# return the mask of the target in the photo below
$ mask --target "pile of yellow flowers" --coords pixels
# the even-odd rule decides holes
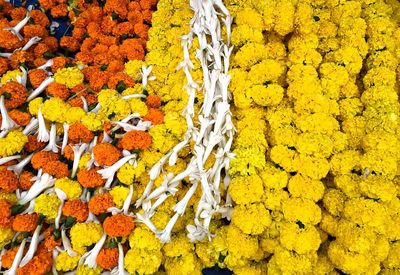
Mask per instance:
[[[97,93],[96,106],[77,106],[58,97],[35,97],[25,106],[32,118],[39,121],[35,129],[15,128],[0,136],[0,171],[12,171],[19,183],[16,193],[5,191],[11,182],[0,177],[0,246],[6,262],[17,258],[17,240],[22,254],[25,243],[13,225],[6,227],[8,210],[13,211],[24,201],[23,215],[37,215],[40,221],[30,232],[38,239],[41,232],[45,237],[41,249],[53,247],[52,261],[53,271],[95,275],[110,271],[114,274],[201,274],[205,268],[228,269],[237,275],[346,274],[400,274],[400,107],[398,95],[400,80],[400,2],[393,0],[287,0],[159,0],[151,20],[145,60],[130,60],[123,65],[124,72],[135,85],[121,91],[104,85]],[[197,174],[191,172],[192,159],[199,158],[199,143],[186,137],[189,130],[201,132],[203,116],[194,116],[193,125],[188,124],[190,88],[195,89],[194,113],[199,115],[210,99],[203,96],[210,82],[204,81],[207,70],[200,58],[206,50],[220,52],[228,75],[230,108],[225,115],[231,115],[236,133],[231,143],[219,142],[231,159],[225,171],[216,164],[222,153],[214,148],[207,158],[201,159],[204,171],[220,171],[218,181],[211,183],[220,193],[221,200],[208,208],[204,206],[206,194],[204,184],[212,180],[202,177],[199,186],[192,184]],[[6,167],[1,165],[22,158],[18,154],[35,143],[26,136],[37,129],[38,142],[46,142],[46,149],[34,150],[33,156],[24,156],[34,168],[53,156],[43,155],[40,161],[34,154],[59,150],[67,157],[62,139],[80,137],[72,148],[67,175],[58,177],[59,169],[45,182],[47,173],[30,176],[29,180],[43,185],[32,201],[26,201],[21,196],[23,172],[15,167],[24,161]],[[231,14],[216,24],[221,41],[228,37],[226,49],[201,48],[207,42],[192,36],[190,48],[185,48],[188,33],[200,33],[200,27],[195,24],[201,4],[209,3],[223,14]],[[87,77],[84,64],[59,69],[47,80],[71,89],[83,84]],[[114,163],[97,165],[98,159],[108,161],[114,151],[96,158],[94,148],[100,136],[121,151]],[[209,219],[208,237],[193,238],[193,223],[201,218]],[[84,209],[70,203],[65,211],[75,212],[74,220],[60,220],[60,210],[71,201],[82,201],[88,205]],[[112,129],[139,129],[146,134],[123,144],[124,134]],[[23,69],[6,72],[1,78],[1,85],[23,77]],[[175,175],[183,175],[177,186],[169,187]],[[162,113],[161,123],[155,123],[154,109]],[[151,123],[133,124],[134,119],[148,118]],[[146,97],[160,100],[155,109]],[[191,64],[190,71],[181,68],[184,61]],[[93,133],[96,137],[96,142],[84,140]],[[125,224],[131,225],[129,232],[124,235]],[[185,201],[182,213],[176,210]],[[23,195],[34,193],[27,187]],[[42,218],[50,228],[42,228]],[[227,208],[218,212],[220,204]],[[212,16],[203,10],[205,18]],[[61,138],[56,143],[51,136]],[[114,224],[106,223],[114,217]]]

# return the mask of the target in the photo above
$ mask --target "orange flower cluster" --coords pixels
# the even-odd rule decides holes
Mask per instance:
[[[104,232],[105,230],[106,234],[112,237],[126,237],[131,233],[134,228],[134,222],[132,217],[122,214],[115,214],[117,215],[110,216],[106,218],[103,224]]]
[[[145,150],[149,148],[151,144],[152,140],[152,139],[149,133],[142,131],[133,130],[126,133],[123,137],[119,142],[119,146],[122,148],[130,151],[131,150],[139,149],[140,150]]]

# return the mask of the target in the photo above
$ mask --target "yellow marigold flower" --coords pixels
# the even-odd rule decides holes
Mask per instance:
[[[8,81],[17,81],[17,76],[21,76],[24,74],[19,70],[11,70],[13,71],[8,71],[2,75],[1,79],[0,81],[1,85],[5,85]]]
[[[293,164],[297,171],[302,174],[302,175],[307,176],[313,179],[321,179],[325,177],[328,173],[330,169],[330,165],[327,159],[309,156],[302,154],[297,154],[294,159]]]
[[[159,268],[163,260],[163,256],[160,250],[142,250],[136,248],[128,250],[126,254],[124,260],[124,266],[127,271],[132,274],[138,273],[139,274],[154,274]]]
[[[167,257],[165,261],[165,268],[168,274],[188,274],[201,275],[202,273],[202,268],[200,263],[196,257],[192,254],[187,254],[181,257]]]
[[[318,205],[317,205],[312,201],[308,199],[295,198],[291,198],[283,202],[283,212],[284,216],[287,221],[295,222],[299,221],[305,224],[311,224],[316,225],[321,219],[321,210]]]
[[[118,180],[127,185],[130,185],[134,183],[134,181],[138,181],[140,176],[145,172],[145,167],[143,163],[140,160],[136,168],[128,163],[125,164],[118,170],[117,175]]]
[[[4,200],[10,203],[11,204],[16,204],[18,200],[18,199],[15,193],[8,193],[0,192],[0,200]]]
[[[72,107],[68,109],[68,114],[66,117],[65,121],[70,125],[76,122],[81,122],[82,118],[85,116],[85,112],[82,108],[78,107]]]
[[[100,116],[94,113],[86,113],[85,115],[81,117],[81,121],[80,122],[91,131],[98,131],[103,129],[103,122]]]
[[[274,30],[280,35],[284,36],[292,31],[293,31],[295,17],[295,9],[294,5],[290,2],[282,2],[278,1],[277,3],[276,1],[276,6],[274,9],[274,22]]]
[[[76,268],[78,264],[80,257],[79,255],[75,256],[69,256],[69,254],[65,251],[63,252],[62,252],[56,257],[55,262],[55,266],[58,271],[62,271],[67,272],[65,271],[70,271]]]
[[[348,219],[361,226],[366,226],[374,228],[378,233],[384,234],[387,230],[387,225],[390,219],[385,206],[378,202],[369,199],[359,198],[354,198],[346,201],[343,214]]]
[[[84,264],[80,265],[79,265],[76,271],[76,275],[100,275],[102,272],[102,268],[98,266],[95,268],[90,268],[86,265],[82,265]]]
[[[141,100],[142,99],[136,98],[131,98],[133,99],[129,99],[129,105],[132,113],[137,113],[141,115],[143,117],[146,115],[148,110],[147,107],[146,103]]]
[[[72,88],[75,86],[83,83],[84,77],[83,73],[76,67],[69,67],[67,68],[62,68],[57,70],[57,71],[54,75],[55,82],[57,83],[66,85],[68,88]]]
[[[138,225],[140,226],[136,227],[129,237],[129,244],[132,249],[145,250],[151,251],[155,250],[156,251],[160,251],[162,247],[162,245],[160,241],[156,237],[153,232],[152,232],[148,229],[146,227]]]
[[[281,247],[277,247],[274,254],[268,264],[268,271],[275,270],[279,273],[284,274],[291,274],[295,273],[299,271],[303,272],[304,274],[308,274],[312,273],[312,269],[316,264],[318,257],[316,252],[309,253],[305,254],[298,254],[293,251],[288,250]]]
[[[164,123],[166,127],[173,135],[180,140],[184,135],[187,130],[186,121],[182,116],[182,115],[176,112],[167,112],[164,117]]]
[[[57,179],[54,186],[57,188],[61,189],[67,196],[69,200],[78,199],[82,193],[82,188],[80,184],[76,181],[72,180],[68,178],[60,178],[62,179]]]
[[[360,163],[361,167],[365,172],[365,169],[369,169],[369,171],[374,172],[379,175],[387,176],[390,180],[396,175],[397,171],[397,158],[390,154],[382,154],[382,151],[378,150],[372,150],[365,153],[361,158]]]
[[[233,177],[231,182],[229,186],[229,193],[234,201],[238,204],[244,204],[256,202],[260,202],[264,191],[263,187],[263,183],[261,179],[258,175],[250,175],[252,176]]]
[[[256,237],[244,234],[240,229],[233,225],[229,225],[227,231],[226,242],[229,254],[232,254],[239,258],[249,259],[255,257],[259,249],[258,245],[258,241]]]
[[[286,187],[287,186],[288,178],[287,172],[281,169],[277,168],[270,164],[267,164],[267,165],[263,171],[261,171],[260,175],[263,181],[264,185],[266,189],[281,189]]]
[[[38,115],[38,111],[41,106],[43,102],[43,98],[39,97],[37,97],[29,102],[28,109],[30,114],[34,116],[36,116]]]
[[[86,153],[84,154],[83,154],[79,161],[78,168],[79,166],[79,169],[87,168],[88,163],[91,158],[91,154],[90,153]]]
[[[129,188],[122,186],[115,186],[108,192],[112,195],[113,199],[114,202],[117,208],[122,208],[123,204],[129,193]]]
[[[54,221],[57,216],[58,212],[58,208],[61,202],[57,196],[56,194],[51,195],[45,194],[41,194],[40,196],[36,198],[35,202],[34,207],[35,212],[42,214],[46,217],[46,221],[51,223],[54,222]]]
[[[231,160],[229,173],[233,176],[236,172],[241,175],[249,175],[257,173],[257,170],[262,170],[266,164],[265,153],[257,148],[256,146],[246,147],[248,148],[237,147],[233,152],[237,156]]]
[[[108,89],[102,89],[98,94],[98,102],[101,106],[99,114],[111,120],[118,120],[122,119],[126,117],[130,114],[130,107],[129,103],[121,98],[116,90]]]
[[[140,60],[130,60],[124,64],[125,69],[125,73],[129,75],[136,81],[140,80],[141,78],[141,69],[144,64],[144,62]]]
[[[360,181],[360,189],[363,194],[367,197],[374,199],[379,200],[383,202],[390,201],[395,198],[398,193],[395,183],[383,176],[375,175],[368,175],[365,180]]]
[[[289,194],[287,191],[279,189],[268,189],[270,190],[266,190],[263,196],[263,201],[266,208],[272,210],[282,210],[282,203],[289,198]]]
[[[271,152],[271,157],[272,161],[284,168],[286,172],[291,172],[295,171],[294,160],[295,155],[296,157],[296,151],[293,150],[287,147],[282,145],[280,145],[272,147]]]
[[[41,108],[42,113],[45,119],[55,122],[61,123],[65,122],[67,118],[71,107],[68,103],[64,102],[61,98],[57,97],[52,97],[44,102]]]
[[[243,68],[244,69],[248,69],[252,66],[258,62],[262,61],[265,57],[264,49],[264,45],[260,43],[255,43],[251,42],[246,44],[242,47],[239,50],[236,54],[233,59],[233,64]]]
[[[257,235],[261,234],[266,228],[270,226],[272,220],[269,212],[262,203],[252,203],[254,204],[241,205],[237,205],[234,209],[232,217],[232,223],[240,229],[246,234]]]
[[[244,8],[244,9],[237,13],[236,16],[236,21],[237,25],[247,25],[254,29],[262,29],[263,27],[263,20],[262,15],[255,10],[253,9],[248,8]]]
[[[121,94],[123,96],[135,94],[142,94],[143,92],[143,85],[140,83],[136,83],[134,87],[131,87],[124,90]]]
[[[86,247],[84,246],[89,246],[99,241],[102,236],[103,232],[102,226],[99,224],[92,222],[88,222],[90,223],[77,223],[71,228],[70,233],[72,246],[75,248]]]
[[[255,129],[248,127],[250,128],[245,128],[238,133],[235,139],[234,144],[238,147],[245,147],[256,146],[260,148],[260,150],[265,150],[268,146],[263,130]]]
[[[3,249],[5,245],[9,244],[11,241],[13,237],[15,232],[10,228],[0,228],[0,249]]]
[[[325,135],[321,134],[313,133],[303,133],[298,136],[296,148],[299,153],[301,153],[317,157],[327,158],[331,155],[333,148],[333,143],[329,137]]]
[[[163,124],[159,124],[161,125],[156,125],[149,130],[149,133],[152,137],[151,151],[158,151],[164,154],[166,153],[175,146],[178,142],[169,132],[168,128]]]
[[[283,97],[284,90],[283,89],[280,85],[274,84],[270,84],[266,86],[264,85],[256,85],[252,86],[245,91],[245,93],[250,95],[250,96],[254,101],[257,104],[261,106],[274,106],[278,105],[281,101]]]
[[[396,242],[390,244],[390,249],[388,255],[388,256],[383,263],[383,265],[387,268],[395,268],[399,269],[400,267],[400,243]]]
[[[335,266],[344,272],[351,274],[357,274],[368,273],[377,274],[380,269],[380,262],[375,262],[371,256],[367,254],[361,254],[352,252],[347,249],[337,241],[332,241],[329,246],[328,253],[329,258]]]
[[[305,176],[299,175],[301,174],[297,174],[290,178],[288,185],[288,190],[293,197],[298,197],[310,199],[316,202],[320,200],[323,197],[325,188],[323,183],[318,180],[314,180]]]
[[[232,44],[236,46],[236,47],[241,46],[249,42],[263,43],[264,38],[261,30],[258,30],[251,27],[247,25],[239,25],[232,29],[232,31],[231,38]]]
[[[254,84],[260,84],[260,85],[264,84],[266,85],[270,83],[274,83],[278,81],[278,79],[282,76],[285,71],[285,67],[279,62],[275,60],[270,59],[266,59],[258,63],[251,67],[251,68],[248,74],[248,79]]]
[[[306,115],[299,117],[296,121],[296,126],[298,126],[298,128],[304,132],[309,132],[325,134],[329,135],[329,136],[333,134],[333,132],[339,130],[339,124],[337,120],[333,117],[327,114],[320,113],[316,113],[314,114]]]
[[[17,130],[11,130],[5,137],[1,138],[0,139],[0,157],[5,157],[13,155],[21,151],[26,143],[28,142],[28,138],[21,131]]]
[[[311,252],[317,251],[319,247],[321,242],[320,235],[318,231],[314,226],[310,225],[306,225],[299,223],[284,223],[281,225],[280,236],[280,241],[283,247],[289,250],[293,250],[299,254],[305,254]]]
[[[170,257],[179,257],[187,255],[192,253],[194,249],[194,247],[193,242],[192,244],[184,233],[181,233],[174,236],[173,235],[171,242],[168,243],[163,246],[164,255]]]

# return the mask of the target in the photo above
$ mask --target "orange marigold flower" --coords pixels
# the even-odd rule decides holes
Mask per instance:
[[[69,175],[68,165],[67,164],[57,160],[55,161],[51,161],[47,163],[43,168],[42,166],[43,172],[43,173],[47,173],[55,177],[55,178],[59,178],[68,177]]]
[[[83,108],[83,102],[81,98],[79,97],[75,97],[67,101],[69,105],[70,104],[73,107],[78,107]]]
[[[120,159],[121,153],[116,147],[108,143],[102,143],[98,144],[93,147],[93,151],[94,157],[98,164],[101,165],[105,165],[110,166],[112,165]]]
[[[33,63],[35,67],[38,67],[44,65],[48,60],[45,58],[43,57],[39,57],[35,59]]]
[[[79,40],[83,40],[86,33],[87,33],[85,28],[79,28],[77,27],[73,29],[72,34],[73,37]],[[82,51],[82,47],[81,45],[81,49]]]
[[[62,211],[63,215],[75,218],[77,222],[83,222],[87,219],[89,214],[89,210],[87,204],[80,200],[76,199],[77,200],[70,200],[66,202],[65,203],[62,209]]]
[[[146,25],[142,23],[138,23],[134,25],[134,30],[135,34],[139,36],[139,37],[143,39],[148,40],[148,36],[149,26]]]
[[[25,151],[29,153],[40,150],[44,148],[45,148],[46,144],[45,142],[40,142],[37,140],[37,136],[33,135],[29,135],[28,137],[28,141],[25,145],[24,147]]]
[[[117,14],[120,19],[125,19],[128,11],[127,8],[127,6],[129,2],[128,0],[107,0],[105,5],[104,8],[104,12],[111,14],[113,13]]]
[[[63,239],[59,238],[57,240],[53,234],[54,232],[54,228],[52,227],[48,227],[44,232],[45,239],[43,245],[44,249],[48,251],[52,251],[54,250],[56,246],[60,246]]]
[[[124,40],[119,50],[122,55],[126,58],[130,60],[144,60],[145,52],[142,44],[139,39],[128,39]]]
[[[135,10],[133,10],[129,11],[127,18],[130,23],[134,25],[138,23],[144,22],[143,21],[143,16],[139,9]],[[130,2],[133,3],[138,3],[136,2]]]
[[[112,60],[108,65],[108,66],[107,70],[114,73],[119,72],[124,70],[124,65],[123,61],[119,60]]]
[[[60,41],[60,46],[63,48],[72,52],[75,52],[79,50],[80,46],[79,40],[76,39],[76,38],[69,36],[63,36]]]
[[[9,62],[7,58],[0,57],[0,75],[1,75],[8,71],[9,66]]]
[[[151,121],[153,125],[155,125],[162,124],[164,120],[164,115],[162,111],[158,109],[150,108],[147,113],[144,117],[144,120]]]
[[[103,194],[97,194],[93,196],[90,200],[88,204],[88,207],[91,212],[96,215],[107,212],[107,209],[115,206],[111,194],[107,193]]]
[[[93,55],[91,53],[87,52],[85,52],[81,51],[77,53],[76,56],[75,56],[77,60],[82,62],[86,64],[91,64],[93,61]]]
[[[128,5],[128,10],[131,11],[136,11],[134,10],[140,11],[142,9],[138,1],[130,1]]]
[[[19,214],[14,217],[12,224],[12,228],[14,231],[21,232],[31,232],[35,230],[38,224],[39,218],[37,213],[34,213],[30,214]]]
[[[40,10],[32,10],[30,13],[31,18],[33,19],[35,24],[40,25],[44,27],[46,27],[50,25],[50,22],[47,16]]]
[[[108,16],[104,17],[103,16],[101,23],[101,28],[103,32],[103,33],[107,34],[111,33],[113,29],[117,24],[118,23],[117,21],[112,19],[112,17]]]
[[[23,44],[22,46],[23,41],[20,41],[14,34],[9,31],[1,29],[0,30],[0,44],[2,48],[8,51],[12,51],[23,46]]]
[[[32,52],[23,51],[21,50],[22,51],[17,51],[12,54],[10,60],[10,64],[13,69],[19,69],[20,65],[24,63],[30,65],[31,65],[32,62],[33,64],[34,56]]]
[[[58,41],[55,37],[49,36],[44,38],[43,39],[43,43],[45,43],[48,47],[50,52],[56,52],[58,49]]]
[[[34,89],[35,89],[40,86],[40,85],[47,77],[47,75],[45,71],[41,69],[32,69],[34,70],[29,70],[28,74],[30,82],[32,85]]]
[[[103,224],[103,227],[106,234],[112,237],[126,237],[131,233],[134,228],[134,222],[132,217],[122,214],[117,214],[106,218]]]
[[[74,124],[70,126],[68,134],[69,134],[69,143],[76,144],[80,143],[81,142],[88,143],[94,138],[94,134],[83,125],[79,123],[74,123]]]
[[[94,134],[83,125],[80,123],[75,123],[71,125],[68,132],[69,140],[74,144],[80,143],[81,142],[88,143],[94,138]]]
[[[8,81],[4,86],[0,87],[0,95],[4,96],[5,100],[4,100],[6,108],[11,109],[16,108],[24,104],[27,98],[27,91],[25,87],[21,84],[15,81]]]
[[[8,201],[1,199],[0,202],[0,228],[9,228],[11,225],[11,205]]]
[[[73,146],[67,145],[64,150],[64,157],[68,160],[69,160],[73,161],[74,157],[74,153],[72,147]]]
[[[48,10],[52,8],[56,3],[56,0],[39,0],[39,3],[42,8],[46,10]]]
[[[149,10],[143,10],[142,13],[143,18],[143,22],[150,23],[151,23],[153,11]]]
[[[29,124],[31,117],[32,116],[28,113],[17,110],[19,109],[14,109],[9,112],[9,116],[19,125],[21,126],[25,126]]]
[[[53,58],[53,64],[51,68],[52,72],[54,73],[59,69],[64,68],[68,62],[70,62],[71,61],[67,58],[62,56],[58,56],[58,57]]]
[[[17,269],[17,275],[45,275],[51,270],[53,263],[52,253],[43,251],[46,249],[42,246],[39,246],[39,248],[36,255],[24,266]],[[41,248],[42,252],[39,253],[39,252]]]
[[[55,161],[57,161],[59,157],[58,154],[52,152],[46,151],[42,151],[34,154],[31,160],[32,167],[37,170],[44,167],[45,166],[50,162]]]
[[[40,25],[28,25],[30,24],[23,26],[23,31],[24,37],[25,39],[35,37],[35,36],[44,37],[48,36],[48,32],[47,32],[46,28]]]
[[[118,264],[118,259],[119,253],[117,248],[104,248],[102,249],[101,249],[96,259],[97,264],[104,269],[111,269],[117,266]]]
[[[31,180],[35,175],[31,172],[27,171],[23,171],[19,177],[19,183],[18,185],[20,189],[25,190],[29,190],[33,184],[35,182]]]
[[[124,22],[117,24],[113,29],[112,33],[116,36],[127,35],[131,36],[134,35],[134,26],[129,22]]]
[[[44,43],[38,43],[34,48],[34,54],[36,58],[40,57],[44,57],[44,55],[45,53],[50,51],[49,47]]]
[[[66,86],[67,85],[56,83],[57,82],[53,82],[49,84],[46,89],[46,94],[56,97],[58,97],[64,100],[68,98],[70,96],[70,92]]]
[[[115,89],[121,92],[127,88],[132,87],[136,84],[135,83],[134,80],[130,76],[123,72],[118,72],[120,73],[116,73],[111,76],[107,84],[110,89]]]
[[[21,21],[26,15],[26,8],[22,7],[16,7],[11,10],[10,15],[12,19],[13,20],[17,21]]]
[[[59,4],[58,6],[52,7],[50,12],[52,16],[52,17],[57,18],[63,17],[67,15],[68,11],[68,6],[65,4]]]
[[[146,105],[151,108],[159,108],[161,105],[161,98],[159,96],[155,95],[149,95],[148,97],[147,95],[146,101]]]
[[[152,139],[149,133],[142,131],[132,130],[134,131],[127,132],[120,141],[119,144],[122,148],[128,150],[132,150],[136,149],[145,150],[150,147],[151,143],[152,143]]]
[[[11,193],[15,191],[18,187],[18,179],[16,175],[13,171],[7,170],[7,167],[1,166],[0,167],[0,191],[8,193]]]
[[[105,72],[94,72],[92,76],[90,77],[89,84],[91,88],[95,91],[100,91],[102,88],[108,81],[110,77],[110,74],[111,73],[103,71]]]
[[[14,260],[15,257],[18,251],[20,246],[18,245],[6,251],[6,253],[2,256],[1,261],[1,267],[5,269],[10,269]],[[28,250],[28,246],[25,246],[24,249],[24,253]]]
[[[45,43],[48,47],[50,52],[56,52],[58,49],[58,42],[57,38],[50,36],[43,38],[43,43]]]
[[[157,4],[157,0],[139,0],[140,5],[143,10],[148,10],[153,9],[155,8]]]
[[[90,170],[84,169],[80,169],[77,175],[78,182],[84,187],[88,187],[89,188],[102,186],[105,184],[106,180],[102,178],[102,176],[98,173],[96,172],[101,169],[97,167],[98,168],[88,169]]]
[[[98,99],[96,94],[90,93],[89,93],[84,96],[89,106],[95,104],[99,103],[98,102]]]
[[[102,34],[102,30],[99,23],[95,22],[90,22],[87,26],[87,28],[86,29],[90,37],[95,38]]]

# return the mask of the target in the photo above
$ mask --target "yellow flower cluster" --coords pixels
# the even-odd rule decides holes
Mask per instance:
[[[231,161],[229,193],[235,205],[230,225],[219,229],[216,238],[224,235],[226,247],[220,246],[218,251],[212,243],[206,248],[199,245],[198,254],[205,265],[214,265],[221,254],[224,259],[217,262],[219,266],[230,268],[236,274],[267,274],[290,274],[334,274],[336,269],[348,274],[394,274],[400,270],[400,259],[393,253],[398,253],[399,227],[398,170],[399,140],[395,134],[399,132],[398,117],[400,108],[396,91],[400,46],[396,41],[400,34],[399,21],[395,14],[400,5],[394,1],[320,1],[316,4],[309,1],[252,1],[228,0],[228,8],[235,17],[231,41],[236,46],[232,59],[231,86],[235,107],[233,111],[238,132],[234,142],[235,159]],[[233,244],[229,245],[229,236],[233,236],[240,247],[235,254]]]
[[[54,79],[56,83],[63,84],[67,86],[68,88],[72,88],[76,86],[77,85],[82,84],[84,79],[84,75],[83,74],[78,67],[68,67],[66,68],[58,69],[54,75]]]
[[[59,206],[61,202],[55,194],[50,195],[46,194],[41,194],[35,201],[34,207],[34,211],[41,214],[45,216],[47,222],[54,222],[55,218],[57,217],[58,211]]]
[[[28,141],[28,138],[19,130],[11,130],[5,137],[1,138],[0,139],[0,157],[5,157],[13,155],[20,152]]]

